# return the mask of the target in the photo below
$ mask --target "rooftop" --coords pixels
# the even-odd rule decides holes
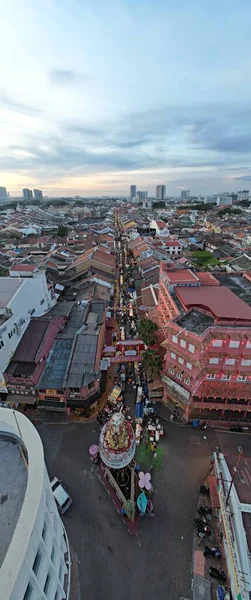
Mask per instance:
[[[57,389],[61,390],[63,387],[65,375],[72,348],[72,339],[64,339],[60,338],[57,338],[47,361],[43,372],[39,382],[36,387],[40,390],[45,389]]]
[[[49,324],[51,320],[40,318],[32,318],[11,360],[11,362],[23,361],[28,362],[34,361],[39,348]]]
[[[227,287],[237,296],[249,306],[251,307],[251,281],[240,275],[235,275],[217,274],[217,278],[221,284]]]
[[[0,568],[2,564],[8,549],[18,521],[22,506],[26,490],[27,482],[27,471],[20,452],[18,443],[7,439],[2,436],[0,438],[0,452],[1,456],[0,467],[0,535],[1,542],[0,547]]]
[[[232,320],[241,322],[244,321],[251,321],[251,308],[239,297],[228,288],[223,286],[202,286],[200,287],[176,287],[176,294],[187,311],[191,308],[198,308],[209,311],[214,318],[220,321]]]
[[[17,291],[22,285],[24,281],[24,280],[19,281],[19,278],[7,277],[1,277],[0,280],[0,308],[4,308],[7,307],[10,302]]]
[[[202,335],[206,329],[214,324],[214,319],[211,317],[201,312],[192,309],[192,310],[185,314],[179,319],[176,322],[179,326],[186,329],[191,332],[196,333],[199,335]]]
[[[178,270],[165,272],[167,280],[168,280],[170,284],[176,284],[176,285],[184,283],[190,283],[199,284],[199,282],[197,276],[189,269],[182,269]]]

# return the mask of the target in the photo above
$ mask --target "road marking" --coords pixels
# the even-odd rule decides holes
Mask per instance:
[[[191,435],[190,436],[190,442],[191,444],[200,445],[200,438],[199,436]]]

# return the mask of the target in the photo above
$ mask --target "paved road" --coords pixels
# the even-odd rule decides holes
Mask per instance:
[[[237,445],[241,444],[245,452],[250,452],[250,437],[236,434],[216,434],[212,431],[208,432],[190,430],[171,424],[165,424],[165,436],[162,441],[164,451],[163,470],[154,475],[153,482],[156,491],[154,501],[156,518],[142,520],[140,533],[137,538],[131,537],[128,533],[102,485],[98,479],[88,456],[88,446],[98,439],[98,429],[96,424],[58,424],[39,423],[37,427],[44,443],[46,461],[50,475],[56,475],[62,478],[72,495],[74,503],[68,514],[64,518],[70,541],[79,559],[81,598],[91,600],[127,600],[134,597],[138,600],[165,600],[169,598],[180,600],[181,595],[191,600],[190,580],[192,553],[192,520],[194,516],[198,499],[198,489],[209,467],[211,452],[216,443],[225,451],[237,452]]]

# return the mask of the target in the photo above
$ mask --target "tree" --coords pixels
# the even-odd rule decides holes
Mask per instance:
[[[126,500],[123,506],[124,509],[126,513],[127,518],[132,521],[134,520],[135,514],[135,503],[133,500],[129,499],[130,500]]]
[[[63,237],[67,236],[67,234],[68,230],[66,226],[62,225],[59,225],[57,231],[57,235],[61,237]]]
[[[143,318],[140,323],[139,328],[139,333],[143,340],[145,344],[150,346],[154,344],[156,341],[156,333],[158,329],[159,329],[157,324],[150,319],[144,318]]]
[[[149,377],[152,380],[155,375],[159,375],[160,372],[162,367],[162,360],[159,354],[154,350],[149,349],[143,352],[143,368],[146,370]]]

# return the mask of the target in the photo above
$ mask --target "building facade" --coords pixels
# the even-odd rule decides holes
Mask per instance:
[[[0,199],[6,199],[7,197],[7,192],[6,187],[4,187],[0,186]]]
[[[156,200],[165,200],[166,198],[166,186],[164,185],[157,185],[156,188]]]
[[[43,194],[41,190],[35,189],[34,190],[34,199],[38,200],[42,200],[43,198]]]
[[[43,445],[38,433],[33,425],[23,414],[2,408],[0,418],[0,444],[2,460],[0,468],[1,472],[1,485],[7,498],[1,508],[0,530],[1,538],[0,565],[0,597],[5,600],[69,600],[71,567],[69,544],[66,532],[58,513],[44,461]],[[6,521],[9,525],[6,529]]]
[[[55,305],[56,301],[53,289],[48,287],[45,272],[40,272],[34,272],[33,277],[4,277],[0,278],[0,393],[6,393],[6,386],[3,373],[18,345],[21,338],[29,323],[32,316],[43,316],[49,309]]]
[[[130,188],[130,198],[131,200],[135,200],[137,195],[137,186],[135,185],[131,185]]]
[[[189,270],[167,272],[161,264],[160,275],[158,312],[160,329],[164,340],[162,344],[166,351],[163,372],[163,379],[166,401],[172,406],[176,405],[186,420],[193,417],[213,421],[251,421],[251,308],[228,287],[224,286],[209,273],[194,273]],[[237,279],[232,277],[229,286]],[[240,286],[240,296],[244,290]],[[243,285],[249,285],[246,280]]]
[[[32,190],[28,189],[29,188],[24,188],[23,191],[23,198],[27,200],[31,199],[33,198],[33,194]]]

